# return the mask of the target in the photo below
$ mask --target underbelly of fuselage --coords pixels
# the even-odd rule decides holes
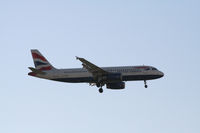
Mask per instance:
[[[95,83],[98,81],[96,80],[92,77],[66,77],[66,78],[64,77],[62,78],[57,78],[51,79],[51,80],[63,82],[76,83],[84,83],[82,82],[91,83]],[[156,79],[162,77],[158,75],[125,75],[127,76],[122,76],[122,81],[131,81],[146,80],[151,80]]]

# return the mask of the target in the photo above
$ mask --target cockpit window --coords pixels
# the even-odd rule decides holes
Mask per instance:
[[[152,68],[152,70],[158,70],[156,68]]]

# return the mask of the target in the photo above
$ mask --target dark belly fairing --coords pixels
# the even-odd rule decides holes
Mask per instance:
[[[77,77],[75,78],[59,78],[51,79],[51,80],[63,82],[76,83],[81,83],[85,82],[90,83],[97,83],[97,79],[96,81],[93,77]],[[122,81],[130,81],[145,80],[150,80],[157,79],[161,77],[160,75],[130,75],[128,76],[122,76]]]
[[[123,76],[123,81],[131,81],[144,80],[150,80],[157,79],[163,77],[160,75],[130,75],[128,76]]]
[[[51,80],[63,82],[76,83],[81,83],[85,82],[90,83],[94,83],[95,81],[93,77],[81,77],[77,78],[59,78],[51,79]]]

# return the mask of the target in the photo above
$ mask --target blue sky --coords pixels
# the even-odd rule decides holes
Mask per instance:
[[[70,1],[54,0],[17,1],[10,0],[6,1],[0,1],[0,42],[1,50],[0,54],[1,64],[0,112],[0,132],[5,133],[45,133],[43,132],[53,133],[57,132],[64,133],[68,132],[73,133],[78,133],[82,132],[91,133],[113,132],[118,133],[124,132],[129,133],[186,133],[190,132],[195,133],[200,133],[200,92],[199,85],[200,81],[199,74],[200,41],[199,37],[200,33],[200,2],[196,0],[171,0],[165,1],[153,0],[151,1],[147,0],[133,1],[135,0],[115,1],[111,0],[93,1],[89,0],[83,1],[78,0]],[[118,91],[109,90],[105,89],[103,94],[99,94],[97,88],[88,86],[88,84],[76,84],[62,83],[39,79],[27,76],[29,66],[33,66],[32,58],[30,52],[32,48],[39,49],[52,64],[58,68],[68,68],[81,67],[81,63],[75,59],[75,56],[83,57],[99,66],[142,65],[153,65],[166,74],[164,78],[152,81],[148,81],[149,88],[145,90],[143,82],[126,82],[126,89]]]

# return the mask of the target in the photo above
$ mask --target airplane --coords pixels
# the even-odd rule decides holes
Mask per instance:
[[[52,66],[46,58],[36,49],[32,49],[31,52],[33,59],[35,67],[36,68],[30,67],[28,68],[32,71],[27,74],[30,76],[56,81],[74,83],[88,83],[92,86],[95,86],[99,88],[99,93],[104,93],[102,88],[105,84],[107,89],[113,89],[117,90],[126,88],[125,87],[125,82],[128,81],[140,81],[138,80],[144,81],[144,87],[147,88],[147,80],[151,80],[160,78],[164,76],[164,73],[160,71],[156,68],[151,66],[131,66],[109,67],[99,67],[83,58],[79,57],[75,58],[80,61],[82,64],[83,68],[58,69]]]

